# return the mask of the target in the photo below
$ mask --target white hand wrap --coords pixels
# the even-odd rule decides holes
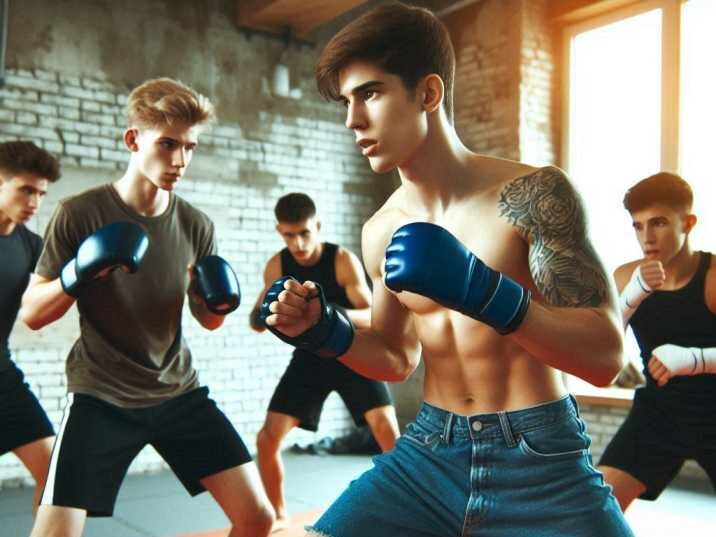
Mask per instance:
[[[631,317],[643,300],[647,298],[652,293],[652,288],[645,282],[641,276],[641,267],[637,267],[634,271],[630,280],[623,290],[619,298],[619,303],[625,328]]]
[[[659,359],[672,374],[672,376],[687,376],[703,374],[712,374],[716,373],[716,348],[711,348],[683,347],[671,344],[665,344],[656,348],[652,351],[652,355]]]

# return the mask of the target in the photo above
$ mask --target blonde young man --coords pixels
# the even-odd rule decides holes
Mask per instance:
[[[79,310],[81,335],[70,351],[67,362],[68,400],[54,449],[47,482],[32,537],[80,536],[87,516],[111,516],[118,490],[130,463],[143,447],[150,443],[168,463],[192,496],[208,489],[232,523],[230,537],[267,535],[274,519],[254,464],[241,438],[199,382],[181,327],[183,302],[188,295],[192,315],[205,328],[213,331],[222,325],[225,314],[237,305],[235,291],[223,277],[231,270],[221,259],[212,256],[216,249],[213,224],[207,216],[172,192],[188,167],[202,131],[214,116],[209,100],[171,78],[147,81],[130,92],[128,103],[128,125],[123,138],[131,159],[121,179],[61,201],[49,223],[38,267],[23,298],[21,318],[36,330],[62,317],[76,301]]]
[[[11,358],[8,340],[20,308],[21,298],[39,257],[42,246],[42,238],[24,227],[39,209],[50,183],[54,182],[60,178],[60,166],[56,158],[30,141],[14,141],[0,144],[0,260],[0,368],[0,455],[12,451],[30,472],[36,483],[33,510],[37,508],[40,493],[43,489],[52,446],[53,428],[44,410],[25,382],[23,373]]]
[[[575,401],[563,386],[561,370],[598,385],[608,385],[622,367],[622,338],[612,287],[587,235],[582,203],[562,171],[553,167],[537,169],[521,163],[474,154],[461,143],[452,124],[453,49],[446,28],[428,11],[395,3],[374,9],[345,27],[324,47],[317,68],[318,89],[346,106],[346,126],[354,132],[357,145],[377,174],[398,169],[402,185],[363,227],[363,256],[374,286],[370,329],[353,331],[346,318],[323,302],[319,288],[312,282],[281,281],[267,292],[266,323],[296,345],[341,362],[372,379],[402,380],[412,374],[422,353],[425,363],[424,406],[391,452],[375,457],[375,467],[358,478],[313,526],[310,534],[324,537],[481,535],[493,537],[619,537],[632,535],[614,498],[591,462],[588,438]]]
[[[264,485],[277,514],[277,526],[286,524],[288,518],[283,490],[283,468],[280,451],[281,441],[295,426],[312,431],[317,431],[323,404],[332,391],[338,392],[348,408],[357,426],[368,425],[382,451],[391,451],[399,434],[397,419],[388,389],[384,383],[361,376],[338,361],[325,360],[308,351],[296,349],[288,366],[275,390],[269,405],[266,420],[257,437],[258,463]],[[315,204],[307,194],[292,193],[279,198],[274,210],[277,221],[277,230],[286,244],[285,248],[270,258],[264,272],[265,287],[258,298],[251,315],[251,327],[259,333],[267,329],[260,319],[260,307],[265,292],[277,278],[290,276],[302,281],[309,280],[319,283],[322,287],[327,301],[344,312],[356,327],[365,328],[370,327],[370,306],[371,296],[362,265],[357,257],[346,248],[321,240],[320,233],[321,224],[317,217]]]
[[[624,206],[631,216],[636,237],[645,257],[619,266],[614,275],[620,293],[620,302],[624,323],[631,325],[640,348],[647,385],[636,390],[630,413],[606,449],[599,466],[624,511],[637,497],[654,501],[674,478],[686,459],[693,459],[704,468],[712,483],[716,487],[716,310],[716,262],[710,252],[693,251],[688,236],[698,220],[692,212],[693,194],[687,182],[675,174],[663,172],[644,179],[629,189],[624,198]]]

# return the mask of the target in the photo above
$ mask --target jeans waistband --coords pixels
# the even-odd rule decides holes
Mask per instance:
[[[494,413],[479,414],[471,416],[463,416],[438,408],[424,401],[415,421],[426,428],[435,432],[439,432],[443,442],[466,440],[503,438],[508,446],[513,447],[517,442],[516,438],[520,433],[543,428],[552,424],[560,422],[570,417],[579,417],[576,399],[572,395],[568,394],[557,400],[544,403],[512,411],[501,411]]]

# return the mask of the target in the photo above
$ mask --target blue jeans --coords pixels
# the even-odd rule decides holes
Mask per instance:
[[[459,416],[424,403],[415,421],[410,424],[393,451],[374,457],[375,466],[352,483],[311,529],[330,537],[440,537],[463,536],[496,537],[633,537],[615,499],[592,463],[589,448],[590,442],[573,396],[566,396],[559,400],[515,411],[469,416]]]

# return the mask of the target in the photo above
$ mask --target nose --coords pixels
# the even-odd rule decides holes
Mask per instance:
[[[352,129],[359,129],[365,127],[365,120],[360,112],[359,107],[357,107],[355,103],[349,103],[347,107],[345,124],[347,128]]]
[[[38,193],[33,193],[29,198],[29,202],[28,204],[31,209],[36,209],[39,207],[41,200],[40,194]]]
[[[656,235],[653,227],[648,225],[645,227],[644,234],[644,239],[645,243],[651,243],[655,242],[656,238]]]
[[[187,159],[187,154],[185,149],[181,146],[175,153],[173,161],[173,165],[183,169],[186,165]]]

